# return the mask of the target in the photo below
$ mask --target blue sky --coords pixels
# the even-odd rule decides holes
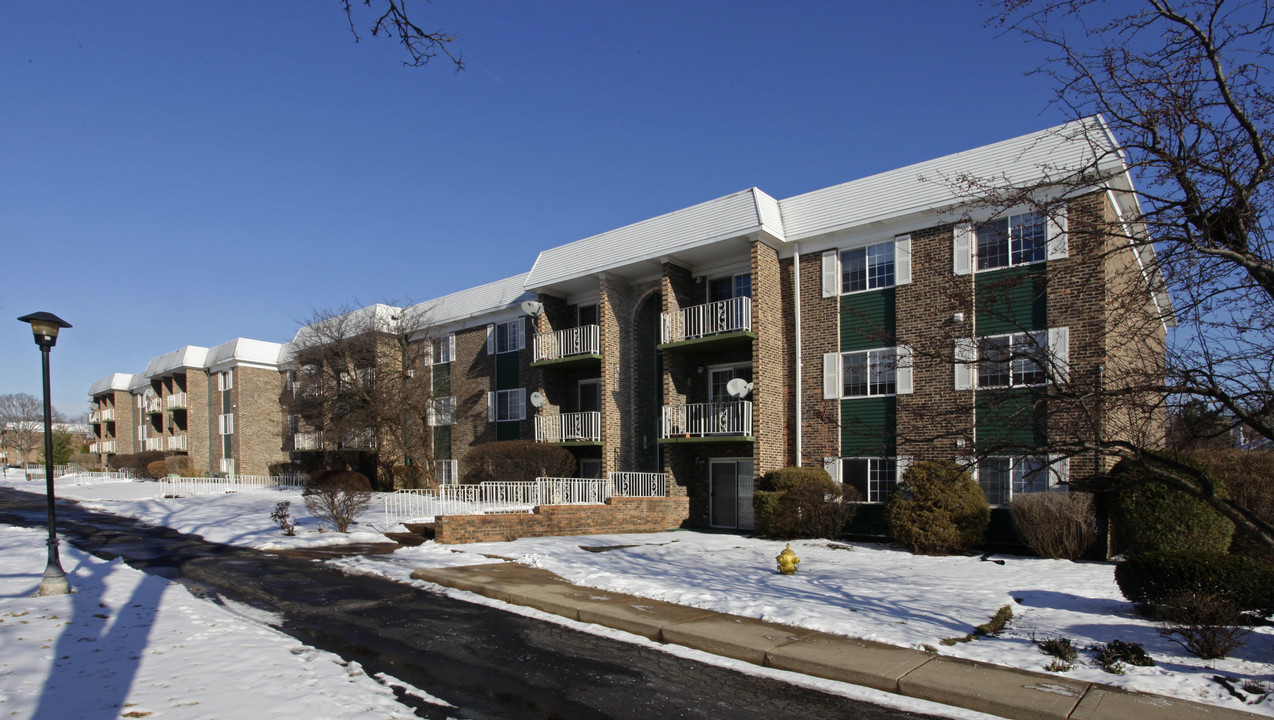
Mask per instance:
[[[338,2],[227,0],[213,3],[62,1],[0,4],[0,319],[47,309],[72,323],[52,353],[54,404],[67,413],[83,412],[90,382],[113,372],[141,372],[150,358],[189,344],[211,346],[240,336],[286,342],[315,307],[435,297],[530,270],[538,251],[753,186],[782,198],[1064,122],[1044,78],[1026,76],[1044,50],[984,27],[985,10],[975,2],[607,2],[415,0],[417,22],[457,32],[469,69],[458,74],[444,63],[409,69],[395,44],[367,37],[355,44]],[[0,393],[40,392],[40,363],[28,326],[12,319],[0,323]]]

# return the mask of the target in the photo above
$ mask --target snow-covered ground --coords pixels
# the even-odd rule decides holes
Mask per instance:
[[[1246,644],[1225,660],[1202,661],[1157,633],[1154,624],[1136,614],[1114,584],[1112,565],[998,556],[986,561],[976,557],[921,557],[882,545],[800,541],[791,544],[801,559],[798,575],[777,575],[775,559],[785,543],[725,534],[678,531],[669,533],[522,539],[510,542],[457,545],[427,544],[386,555],[356,557],[333,561],[353,572],[370,572],[421,585],[408,577],[412,569],[497,562],[505,558],[552,571],[577,584],[916,648],[927,647],[945,654],[1043,672],[1050,659],[1038,651],[1032,639],[1065,637],[1081,648],[1118,639],[1142,644],[1157,663],[1152,667],[1127,667],[1123,676],[1103,672],[1086,651],[1066,676],[1274,716],[1274,697],[1254,695],[1244,704],[1212,677],[1219,675],[1274,691],[1274,627],[1255,628]],[[58,493],[89,506],[202,535],[210,540],[264,549],[381,540],[380,535],[364,530],[345,535],[319,531],[297,493],[267,492],[157,500],[152,483],[76,487],[59,481]],[[942,639],[965,637],[1004,605],[1012,607],[1014,619],[1000,636],[944,645]],[[298,528],[296,537],[285,537],[268,516],[279,500],[289,500]],[[26,590],[5,590],[2,601],[41,605],[60,601],[25,598]],[[12,478],[3,482],[42,493],[43,483],[25,483]],[[378,506],[363,517],[360,528],[381,520]],[[12,696],[11,681],[0,675],[0,689]],[[1,546],[2,565],[11,568],[10,554]],[[616,548],[603,552],[584,551],[581,546]],[[183,620],[190,633],[207,629]]]

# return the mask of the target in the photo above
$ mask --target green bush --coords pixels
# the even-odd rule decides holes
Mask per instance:
[[[132,470],[139,478],[151,478],[147,467],[152,463],[165,459],[165,453],[161,451],[143,451],[138,453],[113,455],[108,458],[108,467],[112,470]]]
[[[964,553],[982,539],[990,518],[989,504],[982,490],[965,469],[950,461],[921,461],[908,468],[896,490],[887,501],[886,512],[891,534],[896,541],[914,553],[934,555]]]
[[[1211,552],[1189,551],[1142,553],[1118,564],[1115,569],[1115,579],[1124,597],[1137,604],[1143,612],[1152,612],[1154,608],[1183,593],[1207,593],[1224,597],[1244,611],[1274,612],[1274,569],[1250,558]]]
[[[824,468],[812,466],[803,466],[799,467],[786,467],[768,472],[761,477],[757,485],[757,490],[778,492],[782,492],[805,483],[829,483],[834,485],[834,481]]]
[[[1234,530],[1233,524],[1204,501],[1156,482],[1145,482],[1114,494],[1111,512],[1111,521],[1117,540],[1129,555],[1153,552],[1188,551],[1223,553],[1228,549]],[[1111,472],[1118,484],[1139,482],[1142,470],[1123,460]],[[1225,496],[1224,484],[1213,477],[1218,495]],[[1202,463],[1190,462],[1198,468]]]
[[[1195,451],[1191,456],[1206,463],[1215,479],[1224,483],[1229,497],[1267,522],[1274,524],[1274,452],[1231,449]],[[1274,565],[1274,556],[1255,540],[1245,533],[1235,531],[1230,548],[1230,553],[1248,556]]]
[[[784,493],[778,491],[754,490],[753,498],[754,526],[757,533],[763,536],[772,537],[778,537],[778,524],[779,502]]]

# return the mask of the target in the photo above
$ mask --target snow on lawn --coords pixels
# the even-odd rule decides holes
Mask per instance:
[[[1106,674],[1085,651],[1067,677],[1178,697],[1274,716],[1274,698],[1254,696],[1255,704],[1243,704],[1212,677],[1220,675],[1274,689],[1274,627],[1256,628],[1232,658],[1202,661],[1157,633],[1153,623],[1137,615],[1115,586],[1112,563],[1078,563],[1009,556],[991,557],[919,557],[885,545],[798,541],[791,544],[802,561],[797,576],[780,576],[774,559],[785,543],[725,534],[677,531],[668,533],[523,539],[509,542],[403,548],[391,554],[333,561],[353,571],[376,572],[407,583],[412,569],[497,562],[504,558],[555,572],[572,583],[903,646],[934,649],[944,654],[1042,672],[1051,659],[1038,651],[1031,639],[1064,637],[1081,648],[1118,639],[1142,644],[1157,663],[1152,667],[1126,667],[1123,675]],[[228,543],[263,548],[380,540],[374,533],[319,533],[296,493],[265,492],[173,499],[138,499],[128,486],[65,487],[59,482],[58,493],[92,506]],[[999,637],[944,644],[943,639],[964,638],[1006,604],[1015,618]],[[290,499],[300,526],[297,537],[287,538],[269,520],[269,511],[279,499]],[[372,505],[359,528],[380,520],[379,507]],[[602,552],[584,551],[581,546],[615,548]]]
[[[241,606],[223,607],[197,598],[176,583],[129,568],[120,561],[104,561],[62,543],[61,559],[75,594],[34,598],[46,562],[45,531],[0,525],[0,664],[0,715],[7,717],[173,717],[208,718],[261,717],[264,708],[274,720],[322,718],[415,718],[414,712],[396,702],[393,690],[334,655],[313,649],[263,623],[271,619],[260,611]],[[397,684],[396,680],[381,675],[384,683]]]

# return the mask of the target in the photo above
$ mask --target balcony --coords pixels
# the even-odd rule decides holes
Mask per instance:
[[[751,298],[741,297],[684,308],[677,313],[661,313],[661,349],[673,349],[691,351],[718,351],[737,346],[747,346],[755,336],[752,332]]]
[[[187,394],[184,392],[177,392],[169,395],[166,399],[166,407],[170,410],[183,410],[187,408]]]
[[[600,361],[599,326],[594,324],[554,332],[537,334],[533,339],[533,365],[555,364],[560,365]]]
[[[752,431],[752,401],[728,401],[722,402],[681,405],[665,405],[662,409],[660,443],[719,442],[751,442],[755,440]]]
[[[163,411],[163,404],[161,398],[157,397],[144,397],[143,409],[146,414],[161,414]]]
[[[293,434],[293,450],[298,451],[315,451],[323,449],[321,433],[315,432],[306,432]]]
[[[601,413],[595,411],[535,416],[535,438],[537,442],[556,443],[600,443]]]
[[[115,453],[115,441],[111,440],[112,441],[103,441],[92,443],[90,445],[90,453],[99,454],[111,454]]]
[[[149,451],[163,451],[165,448],[165,438],[161,437],[156,437],[154,438],[147,438],[144,442],[144,450]]]
[[[105,422],[115,422],[115,412],[114,408],[101,408],[90,413],[90,424],[99,424]]]
[[[167,438],[167,449],[171,451],[188,451],[188,436],[182,435],[180,436],[171,436]]]

